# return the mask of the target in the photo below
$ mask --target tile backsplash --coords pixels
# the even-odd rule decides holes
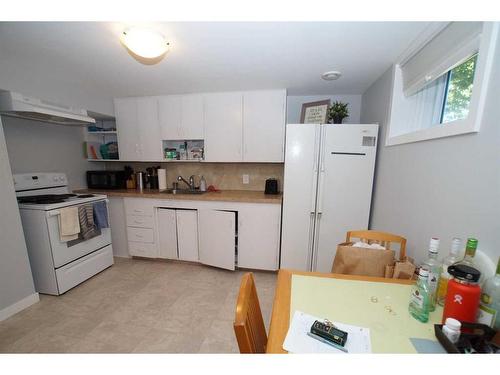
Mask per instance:
[[[140,162],[120,163],[106,163],[107,170],[122,169],[126,165],[130,166],[136,171],[145,171],[147,167],[156,166],[160,165],[161,167],[166,169],[168,187],[172,187],[172,183],[176,181],[177,176],[180,175],[187,179],[193,174],[195,177],[195,183],[198,187],[201,176],[205,177],[208,186],[213,184],[217,189],[228,190],[248,190],[263,191],[265,187],[265,180],[269,178],[278,178],[280,191],[282,190],[284,167],[284,163],[196,163],[180,162],[158,163]],[[249,175],[249,184],[243,184],[243,175]],[[185,183],[180,182],[180,187]]]

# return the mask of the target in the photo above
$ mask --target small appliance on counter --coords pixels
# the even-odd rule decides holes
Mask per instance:
[[[127,172],[123,170],[113,171],[105,171],[101,170],[97,171],[86,171],[87,185],[89,189],[125,189],[128,176]]]
[[[271,179],[267,179],[265,185],[265,194],[275,194],[273,195],[279,194],[278,181],[278,180],[274,178],[269,178]]]

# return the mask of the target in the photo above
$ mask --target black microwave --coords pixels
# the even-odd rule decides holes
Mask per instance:
[[[89,189],[125,189],[126,187],[127,173],[124,171],[101,171],[87,171],[86,175],[87,179],[87,185]]]

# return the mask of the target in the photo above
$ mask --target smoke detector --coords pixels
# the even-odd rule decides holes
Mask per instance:
[[[321,78],[324,80],[331,81],[336,80],[342,76],[341,72],[337,71],[327,71],[321,75]]]

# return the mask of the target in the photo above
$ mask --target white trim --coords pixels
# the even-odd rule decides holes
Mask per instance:
[[[471,98],[469,114],[467,119],[455,121],[444,124],[435,125],[428,128],[400,135],[391,136],[391,120],[394,116],[396,102],[404,96],[404,92],[397,90],[396,86],[401,87],[401,78],[399,63],[393,66],[392,77],[392,89],[388,114],[388,118],[385,145],[389,146],[415,142],[463,134],[478,132],[480,128],[485,103],[488,89],[488,85],[493,65],[500,23],[496,22],[485,22],[481,39],[474,81],[474,85]]]
[[[17,313],[38,302],[39,302],[39,293],[34,293],[11,305],[1,310],[0,311],[0,321],[2,321]]]

